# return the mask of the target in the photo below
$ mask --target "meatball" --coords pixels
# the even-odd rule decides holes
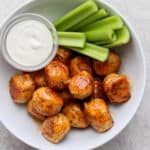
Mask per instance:
[[[101,76],[105,76],[111,73],[115,73],[118,72],[119,68],[120,68],[121,60],[118,54],[114,53],[115,52],[110,52],[108,59],[106,62],[101,62],[94,60],[93,65],[94,70],[97,75]]]
[[[69,79],[69,72],[67,66],[66,66],[62,63],[59,61],[52,61],[50,64],[45,67],[45,71],[46,77],[48,84],[49,87],[55,90],[62,90],[66,88],[67,86],[67,84],[66,84]]]
[[[104,80],[104,90],[107,96],[110,101],[110,102],[119,103],[120,103],[128,101],[131,95],[130,92],[130,85],[128,80],[126,76],[124,75],[115,74],[111,74],[107,76],[106,76]]]
[[[60,142],[60,141],[64,139],[64,138],[68,133],[70,130],[70,123],[67,117],[60,113],[58,114],[57,115],[47,119],[43,122],[42,127],[42,135],[49,141],[56,144]]]
[[[38,88],[39,87],[46,86],[47,82],[46,84],[46,79],[44,70],[39,70],[41,71],[34,72],[33,75],[32,75],[35,82]]]
[[[66,90],[62,91],[61,93],[59,93],[62,98],[64,102],[64,105],[66,105],[70,102],[75,100],[74,99],[73,97],[68,90]]]
[[[43,119],[44,121],[47,117],[37,112],[35,108],[34,107],[33,102],[34,101],[30,100],[27,107],[27,112],[36,118],[43,121]]]
[[[59,47],[56,55],[54,59],[55,60],[57,60],[61,62],[66,65],[70,62],[71,54],[72,54],[70,50],[63,48]]]
[[[45,116],[49,117],[58,113],[59,113],[63,105],[63,101],[61,97],[56,93],[54,91],[47,87],[42,87],[38,89],[34,92],[32,99],[34,108],[35,108],[35,111],[44,116]]]
[[[84,57],[78,56],[74,58],[73,58],[70,63],[69,69],[70,69],[71,76],[73,76],[81,72],[82,71],[86,71],[90,73],[91,75],[92,73],[92,67],[90,59],[88,57]]]
[[[27,73],[25,74],[17,74],[11,77],[10,82],[9,80],[10,92],[11,96],[14,101],[14,102],[19,103],[25,103],[29,100],[30,100],[34,91],[36,87],[34,82],[31,76],[29,76],[31,75]]]
[[[88,97],[92,94],[93,90],[93,79],[91,75],[87,72],[85,71],[83,71],[81,72],[70,79],[70,81],[68,87],[71,94],[72,94],[74,98],[82,100]]]
[[[94,82],[94,89],[92,94],[92,98],[104,98],[104,94],[103,83],[102,81],[95,79]]]
[[[103,99],[95,98],[97,99],[93,99],[89,102],[84,104],[84,111],[86,115],[88,120],[93,128],[97,131],[100,132],[104,132],[110,129],[113,125],[113,121],[108,107]]]
[[[72,127],[81,128],[85,128],[89,126],[87,125],[89,125],[87,120],[84,114],[84,113],[81,108],[79,104],[73,103],[69,103],[71,104],[66,105],[63,110],[62,112],[70,121]]]

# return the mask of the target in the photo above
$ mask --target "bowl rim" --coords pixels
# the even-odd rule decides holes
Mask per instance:
[[[50,20],[49,20],[45,17],[39,14],[32,13],[28,13],[28,12],[26,13],[22,13],[18,15],[16,15],[6,21],[1,29],[0,40],[1,48],[1,52],[6,62],[14,68],[20,70],[24,71],[29,72],[37,71],[41,69],[49,63],[55,56],[57,52],[58,46],[58,39],[57,32],[54,26]],[[41,63],[34,65],[32,65],[28,66],[17,63],[9,54],[8,51],[6,44],[7,37],[9,33],[10,30],[16,25],[21,22],[26,21],[31,19],[37,21],[45,25],[51,34],[52,38],[52,50],[46,58]]]
[[[142,43],[137,33],[131,24],[128,20],[124,15],[124,14],[119,11],[116,7],[108,2],[107,2],[103,0],[95,0],[100,3],[101,3],[110,8],[116,13],[121,16],[127,25],[130,30],[131,30],[135,37],[139,46],[139,50],[141,51],[141,55],[143,62],[142,61],[143,67],[143,71],[144,69],[143,75],[144,73],[143,80],[143,87],[141,91],[141,95],[140,95],[138,104],[135,109],[134,111],[127,122],[119,129],[112,135],[103,142],[100,144],[96,143],[98,144],[88,146],[87,149],[94,149],[102,146],[110,141],[119,135],[129,124],[135,115],[142,101],[142,97],[143,97],[146,86],[147,75],[147,71],[146,60],[143,45],[142,47]],[[22,4],[18,6],[1,22],[0,27],[0,31],[1,33],[1,29],[7,20],[9,19],[21,9],[32,3],[36,2],[38,0],[26,0],[26,1],[22,3]],[[9,130],[9,128],[5,124],[1,118],[0,117],[0,121],[9,132],[19,140],[31,147],[38,149],[39,149],[43,150],[35,145],[33,145],[28,141],[24,140],[22,137],[18,137],[13,131]]]

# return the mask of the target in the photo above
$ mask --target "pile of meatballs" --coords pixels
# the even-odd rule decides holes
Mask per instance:
[[[90,126],[98,132],[104,132],[112,128],[113,124],[113,120],[107,104],[110,103],[123,103],[129,100],[130,96],[130,87],[129,82],[126,76],[117,73],[120,67],[121,63],[120,58],[118,54],[114,52],[110,52],[109,56],[107,61],[103,63],[84,56],[80,56],[73,52],[64,48],[59,47],[57,54],[54,59],[42,70],[30,73],[26,72],[19,73],[12,76],[9,82],[11,96],[14,102],[20,104],[27,104],[27,112],[32,116],[42,121],[41,130],[43,136],[49,141],[53,143],[59,143],[70,131],[71,127],[76,128],[86,128]]]

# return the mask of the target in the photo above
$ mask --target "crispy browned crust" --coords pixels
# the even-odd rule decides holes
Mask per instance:
[[[31,74],[25,73],[27,74],[16,74],[13,76],[11,78],[9,82],[10,92],[11,96],[14,101],[14,102],[19,103],[24,103],[28,102],[28,100],[32,98],[32,95],[36,87],[35,83],[30,75]]]
[[[47,87],[42,87],[38,89],[34,92],[32,100],[33,102],[34,107],[36,111],[37,112],[42,115],[47,117],[52,116],[60,112],[63,105],[63,101],[61,97],[55,92],[49,88]]]
[[[121,64],[121,60],[118,54],[114,53],[115,52],[110,52],[109,56],[107,61],[103,63],[104,62],[101,62],[94,60],[93,64],[93,68],[96,74],[100,76],[105,76],[111,73],[115,73],[118,72],[119,69]]]
[[[57,115],[47,119],[43,122],[42,127],[42,135],[49,141],[56,144],[63,140],[70,130],[70,123],[67,117],[60,113],[58,114]]]
[[[72,52],[69,50],[65,48],[59,47],[56,55],[54,59],[55,60],[59,61],[66,65],[69,64],[71,58]]]
[[[86,71],[92,75],[92,67],[91,60],[87,57],[82,57],[84,56],[80,57],[82,56],[78,56],[74,58],[73,58],[70,63],[69,67],[71,76],[73,76],[81,72],[82,71]]]
[[[63,100],[64,104],[65,105],[69,104],[71,102],[76,101],[70,93],[68,89],[67,89],[65,90],[64,90],[60,92],[59,93],[59,94]]]
[[[47,84],[44,70],[39,70],[41,71],[37,71],[33,73],[33,78],[38,88],[39,87],[47,86]]]
[[[73,77],[71,79],[69,83],[69,86],[68,87],[70,92],[73,96],[74,98],[82,100],[88,97],[92,94],[93,90],[93,78],[88,72],[84,71],[81,72]]]
[[[64,90],[67,86],[67,82],[69,79],[69,72],[68,67],[59,61],[52,61],[50,64],[45,67],[45,69],[46,79],[49,87],[55,90]]]
[[[34,107],[33,102],[31,99],[28,103],[27,108],[27,112],[36,118],[40,120],[44,121],[47,117],[37,112],[35,108]]]
[[[86,115],[88,120],[93,128],[97,131],[100,132],[104,132],[110,129],[113,125],[113,121],[108,107],[103,99],[95,98],[97,99],[93,99],[89,102],[84,104],[84,111]]]
[[[129,100],[131,96],[130,89],[130,85],[128,80],[126,76],[125,75],[113,74],[109,74],[104,80],[104,89],[106,94],[110,101],[110,102],[117,103],[121,103],[125,102]]]
[[[84,113],[79,104],[75,103],[69,103],[69,104],[65,106],[62,112],[70,121],[72,127],[81,128],[87,128],[89,124]]]
[[[104,95],[103,82],[100,80],[96,80],[95,78],[94,83],[94,90],[93,88],[92,98],[104,98],[105,96]]]

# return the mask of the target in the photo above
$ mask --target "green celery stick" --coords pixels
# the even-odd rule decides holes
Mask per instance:
[[[98,30],[102,28],[109,29],[107,28],[114,30],[116,30],[122,28],[124,24],[121,18],[119,17],[121,16],[112,16],[107,18],[106,18],[102,20],[96,22],[88,26],[83,28],[81,31],[85,31]]]
[[[114,34],[113,38],[107,41],[103,41],[95,42],[95,44],[102,46],[108,44],[112,43],[112,42],[116,41],[117,37],[117,36],[118,35]]]
[[[109,53],[109,49],[107,48],[101,47],[94,44],[88,43],[86,43],[84,48],[83,49],[79,48],[69,47],[70,49],[76,52],[90,57],[99,61],[103,62],[107,60]]]
[[[60,31],[66,31],[68,30],[75,25],[76,25],[83,20],[89,16],[97,12],[98,11],[98,7],[94,1],[93,0],[89,0],[87,1],[76,8],[69,12],[61,18],[55,21],[54,24],[57,30]]]
[[[101,46],[112,43],[113,42],[117,39],[117,35],[115,36],[114,37],[112,40],[108,41],[103,41],[97,42],[94,44]]]
[[[85,19],[77,25],[76,25],[69,30],[75,31],[78,31],[88,25],[95,22],[96,21],[105,17],[108,16],[108,12],[104,9],[100,9],[99,11],[93,14]]]
[[[105,46],[103,47],[112,48],[118,46],[120,46],[128,43],[129,42],[131,37],[130,38],[130,33],[127,27],[125,25],[122,29],[116,30],[117,40],[113,42],[110,44],[103,45]]]
[[[85,34],[84,33],[70,32],[58,32],[59,45],[62,46],[76,47],[80,48],[84,48],[86,40]]]
[[[102,28],[102,29],[90,31],[89,32],[85,32],[86,37],[87,41],[94,42],[94,43],[97,42],[102,42],[109,43],[113,41],[113,39],[117,38],[116,37],[116,36],[115,32],[111,29],[108,29]]]

